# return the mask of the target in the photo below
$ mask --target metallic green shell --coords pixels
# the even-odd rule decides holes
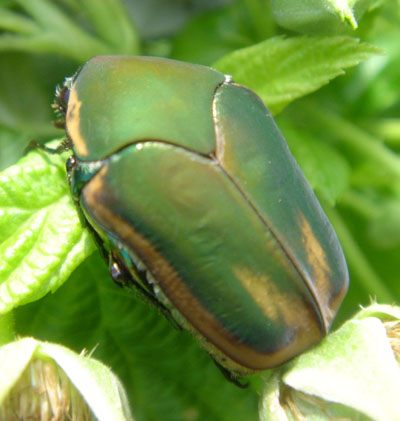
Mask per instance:
[[[155,285],[157,297],[179,311],[181,321],[210,345],[208,349],[221,364],[240,373],[263,369],[281,364],[319,341],[327,332],[347,289],[348,275],[343,253],[333,230],[267,109],[253,92],[226,79],[221,73],[208,68],[164,59],[117,56],[92,58],[82,69],[73,83],[68,104],[67,130],[73,142],[78,163],[76,177],[83,172],[87,161],[102,160],[97,171],[80,191],[80,202],[84,213],[92,225],[111,246],[121,248],[136,261],[142,261]]]
[[[70,94],[66,119],[67,130],[74,142],[75,153],[79,159],[88,161],[102,159],[130,143],[143,140],[161,139],[165,142],[174,143],[179,139],[179,144],[205,154],[211,153],[214,148],[214,124],[210,110],[216,87],[224,81],[224,75],[207,67],[150,57],[110,56],[100,56],[93,58],[82,68],[73,84]]]

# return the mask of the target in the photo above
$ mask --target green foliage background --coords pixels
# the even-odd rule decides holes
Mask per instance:
[[[259,380],[256,376],[248,389],[242,390],[225,381],[208,356],[193,342],[189,334],[177,332],[160,316],[111,282],[107,269],[80,224],[69,196],[64,167],[66,156],[50,157],[33,151],[14,167],[30,140],[46,141],[64,135],[51,124],[54,118],[51,108],[55,85],[74,73],[89,57],[99,54],[146,54],[170,57],[214,66],[256,91],[271,109],[292,151],[320,199],[338,234],[348,260],[352,284],[337,319],[340,324],[373,298],[390,304],[400,300],[400,8],[398,0],[341,2],[329,1],[316,13],[312,13],[313,1],[301,2],[309,14],[299,14],[293,1],[242,0],[238,1],[153,0],[149,1],[85,0],[0,0],[0,167],[5,170],[0,176],[0,307],[2,314],[14,311],[15,333],[64,344],[79,352],[83,349],[95,349],[93,356],[111,366],[126,386],[134,415],[139,420],[257,420],[257,395]]]

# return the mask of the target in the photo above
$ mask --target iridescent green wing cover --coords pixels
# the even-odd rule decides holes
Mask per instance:
[[[227,355],[245,367],[260,369],[278,364],[318,341],[324,332],[318,309],[310,292],[271,233],[246,199],[220,167],[216,161],[162,142],[147,142],[134,145],[112,156],[103,167],[82,190],[82,204],[93,221],[109,233],[113,234],[144,261],[165,294],[190,323]]]
[[[79,159],[87,161],[100,159],[135,141],[146,139],[160,139],[172,143],[181,142],[182,146],[193,148],[202,153],[210,153],[214,148],[214,125],[210,110],[216,87],[224,81],[224,75],[210,68],[171,60],[149,57],[115,56],[99,56],[91,59],[81,70],[76,77],[69,95],[68,108],[66,119],[67,132],[73,140],[75,153]]]
[[[327,331],[330,326],[347,289],[348,277],[346,262],[337,238],[319,203],[290,152],[284,139],[269,112],[259,98],[251,91],[243,87],[227,83],[216,92],[214,107],[217,149],[216,156],[221,165],[234,182],[247,198],[286,254],[288,259],[303,279],[318,304]]]

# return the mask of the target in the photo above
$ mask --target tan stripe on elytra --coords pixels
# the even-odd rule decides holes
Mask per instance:
[[[331,269],[327,261],[326,253],[314,233],[308,221],[302,212],[299,210],[299,222],[301,231],[303,236],[302,241],[306,251],[307,260],[313,271],[312,277],[313,275],[312,284],[308,286],[313,288],[312,292],[316,298],[327,329],[329,328],[336,313],[332,309],[332,305],[331,301],[332,297],[331,290],[332,290],[331,281]]]
[[[234,361],[243,366],[255,370],[268,368],[279,364],[293,356],[293,349],[288,348],[273,354],[262,354],[237,341],[204,306],[200,303],[194,295],[187,287],[184,281],[173,267],[153,245],[133,228],[131,224],[115,213],[113,211],[116,198],[108,187],[105,179],[108,169],[108,163],[84,186],[82,193],[82,199],[87,210],[93,219],[101,226],[115,233],[123,244],[135,251],[147,265],[163,292],[184,317],[204,336]]]
[[[252,270],[243,266],[234,267],[234,273],[243,286],[267,318],[278,325],[284,324],[290,329],[304,328],[309,329],[309,336],[312,332],[318,336],[320,335],[319,328],[319,322],[314,313],[313,307],[305,302],[300,294],[288,294],[278,288],[277,283],[279,280],[270,280],[267,275],[254,273]],[[314,326],[310,325],[314,322]]]
[[[66,125],[68,132],[68,134],[72,140],[75,149],[78,155],[85,157],[88,156],[89,152],[87,146],[87,142],[84,140],[80,130],[80,111],[82,104],[82,100],[81,102],[74,84],[70,90],[66,120]]]

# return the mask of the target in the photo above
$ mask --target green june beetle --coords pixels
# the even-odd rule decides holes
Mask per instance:
[[[231,78],[211,68],[162,58],[126,56],[98,56],[89,60],[73,78],[67,78],[63,88],[58,90],[54,106],[61,115],[60,125],[65,127],[67,137],[63,144],[72,148],[73,154],[67,164],[71,190],[85,224],[92,232],[116,282],[131,287],[146,301],[155,305],[167,318],[191,332],[217,363],[233,378],[280,365],[318,342],[328,331],[347,289],[348,275],[345,259],[337,237],[269,112],[259,97],[246,87],[234,83]]]

